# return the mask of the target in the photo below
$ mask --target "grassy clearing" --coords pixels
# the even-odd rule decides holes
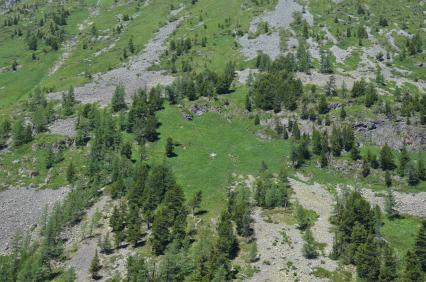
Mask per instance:
[[[321,267],[316,267],[313,272],[314,276],[320,278],[326,278],[333,282],[340,282],[353,281],[351,272],[349,271],[342,270],[336,271],[330,271]]]
[[[182,115],[180,109],[167,105],[165,109],[157,115],[162,125],[159,129],[160,135],[160,140],[150,146],[149,150],[154,162],[161,162],[165,157],[165,142],[168,137],[172,137],[174,141],[180,144],[176,150],[177,157],[169,159],[179,182],[183,187],[188,198],[199,190],[203,190],[203,208],[216,215],[225,204],[225,196],[232,174],[243,175],[251,174],[256,175],[259,170],[261,162],[265,161],[272,171],[278,171],[289,151],[289,143],[281,140],[263,141],[258,139],[254,134],[261,128],[256,126],[249,119],[236,117],[229,120],[219,113],[207,113],[190,121],[185,120]],[[242,95],[241,91],[230,95]]]
[[[400,218],[391,220],[385,219],[384,224],[381,231],[384,238],[395,248],[398,258],[402,260],[408,250],[412,249],[419,229],[420,229],[421,221],[420,219],[412,217],[407,217],[405,218]]]
[[[298,222],[297,221],[294,215],[294,210],[291,208],[284,209],[282,208],[276,208],[274,209],[263,209],[262,212],[262,217],[266,219],[264,220],[267,222],[279,224],[280,223],[284,223],[288,225],[294,225]]]

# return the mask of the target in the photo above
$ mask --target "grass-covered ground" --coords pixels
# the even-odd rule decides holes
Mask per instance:
[[[346,50],[349,46],[356,50],[359,49],[359,43],[357,35],[359,26],[363,26],[370,29],[370,33],[387,52],[392,55],[393,60],[392,64],[397,67],[411,71],[410,79],[426,79],[425,69],[418,65],[425,61],[424,53],[420,53],[414,56],[407,56],[401,60],[400,55],[400,51],[396,50],[387,39],[386,34],[390,33],[394,39],[395,45],[401,50],[406,47],[407,37],[397,33],[401,31],[413,35],[418,34],[422,37],[424,42],[425,34],[423,29],[424,22],[423,7],[419,2],[407,4],[405,0],[375,1],[371,0],[363,1],[341,1],[338,3],[326,0],[313,0],[309,2],[309,10],[314,15],[316,23],[312,31],[320,37],[324,39],[325,33],[323,29],[325,26],[330,32],[339,42],[338,46]],[[347,71],[354,70],[360,61],[357,51],[342,64],[337,65]],[[371,41],[366,38],[362,40],[362,46],[367,47],[371,45]],[[384,25],[379,25],[380,19],[386,19],[388,24]],[[349,29],[352,36],[346,36]]]
[[[401,259],[403,258],[408,250],[412,249],[419,229],[421,225],[421,221],[416,218],[407,217],[403,218],[399,218],[391,220],[385,219],[384,221],[384,225],[381,231],[385,239],[395,248],[398,258]]]
[[[188,7],[188,12],[192,17],[186,20],[170,40],[176,40],[190,38],[198,43],[191,49],[189,53],[178,57],[176,63],[177,70],[179,73],[183,62],[189,62],[193,70],[199,71],[208,68],[215,71],[222,71],[225,65],[228,61],[232,61],[236,63],[238,69],[247,66],[249,63],[245,61],[240,52],[239,46],[236,42],[235,37],[247,32],[252,17],[259,14],[268,9],[274,7],[276,0],[257,1],[247,0],[237,0],[233,1],[225,0],[218,0],[214,1],[206,0],[199,0],[196,5]],[[166,68],[170,67],[170,58],[166,58],[161,62],[161,67]],[[207,39],[206,47],[202,47],[200,43],[204,37]]]
[[[174,171],[188,198],[199,190],[203,190],[203,208],[213,213],[218,213],[225,204],[226,192],[233,174],[240,175],[257,175],[263,160],[275,173],[284,164],[289,152],[290,144],[282,140],[275,140],[267,141],[259,139],[256,134],[260,127],[254,125],[253,120],[240,116],[233,116],[228,119],[223,115],[211,112],[195,118],[192,122],[185,120],[179,108],[172,106],[166,106],[165,110],[157,114],[161,125],[159,129],[160,140],[149,147],[154,161],[161,162],[165,157],[165,142],[169,136],[179,145],[176,150],[177,157],[169,159]],[[230,107],[234,107],[244,96],[244,92],[238,91],[230,96],[224,96],[220,99],[229,99],[231,103]]]
[[[32,184],[36,184],[44,188],[58,188],[68,184],[66,177],[66,169],[71,162],[74,164],[78,172],[83,171],[85,167],[86,160],[85,156],[86,150],[71,148],[63,151],[63,160],[55,164],[51,169],[47,169],[46,165],[47,153],[47,148],[48,144],[60,143],[65,139],[61,136],[57,136],[45,134],[41,134],[36,136],[32,143],[23,145],[10,151],[1,153],[0,158],[0,190],[10,187],[25,187]]]
[[[46,77],[50,69],[59,58],[62,51],[55,51],[43,43],[43,41],[39,41],[37,50],[33,52],[29,50],[25,37],[28,31],[31,35],[31,26],[35,24],[41,17],[45,13],[51,11],[52,7],[45,3],[40,5],[40,8],[37,13],[24,16],[20,15],[20,20],[17,26],[3,27],[0,30],[0,60],[0,69],[4,69],[0,73],[0,108],[3,109],[12,105],[20,99],[24,97]],[[78,32],[78,24],[88,17],[89,13],[89,8],[94,6],[96,0],[83,0],[77,5],[70,3],[66,3],[65,6],[70,11],[70,15],[67,19],[67,25],[64,26],[67,38],[75,37]],[[10,68],[15,59],[19,65],[17,71],[13,72]],[[22,30],[23,36],[12,36],[18,30]],[[2,23],[9,14],[0,17]],[[37,59],[33,61],[32,54],[34,53]],[[26,3],[34,3],[35,1],[28,0]]]
[[[38,11],[30,16],[22,18],[17,26],[0,28],[0,86],[0,108],[5,111],[21,99],[25,97],[37,86],[51,90],[61,90],[66,89],[71,85],[75,86],[89,81],[92,74],[109,70],[123,63],[128,58],[123,58],[123,50],[128,44],[130,38],[132,38],[137,52],[141,51],[145,45],[167,18],[171,8],[177,6],[178,0],[157,0],[153,3],[146,6],[142,3],[141,8],[137,10],[137,2],[105,0],[85,0],[78,3],[73,2],[65,3],[64,7],[71,12],[64,27],[65,33],[64,42],[77,41],[66,61],[59,70],[49,77],[49,71],[59,59],[64,51],[63,45],[58,51],[54,51],[39,39],[38,50],[33,52],[29,50],[25,37],[27,30],[45,13],[53,8],[49,5],[42,2]],[[18,64],[17,72],[11,71],[11,66],[15,59]],[[22,30],[25,35],[18,37],[11,37],[18,30]],[[108,51],[96,57],[96,53],[107,47]],[[123,26],[121,32],[115,31],[119,24]],[[124,15],[130,18],[126,21],[122,20]],[[0,23],[4,20],[6,16],[0,16]],[[32,53],[36,56],[38,60],[33,60]],[[33,3],[33,0],[28,0],[24,3]],[[93,27],[96,27],[96,33],[93,33]],[[84,50],[83,45],[88,46]]]
[[[141,52],[145,44],[153,37],[155,33],[168,17],[173,3],[176,6],[177,1],[171,0],[158,0],[146,6],[142,5],[138,11],[136,8],[136,2],[132,3],[127,2],[115,4],[110,0],[101,0],[99,8],[98,15],[92,16],[88,22],[85,22],[85,28],[78,37],[78,42],[75,50],[62,68],[42,83],[43,87],[58,90],[66,89],[71,85],[80,85],[89,81],[91,75],[113,69],[129,59],[123,57],[123,50],[128,47],[129,40],[132,39],[135,46],[136,52]],[[97,30],[97,39],[93,41],[93,36],[91,32],[93,25]],[[114,32],[114,29],[121,24],[124,26],[122,33]],[[120,20],[125,15],[129,16],[130,20],[126,21]],[[88,48],[84,49],[83,44],[88,44]],[[128,50],[128,56],[132,55]],[[100,54],[101,49],[105,51]]]

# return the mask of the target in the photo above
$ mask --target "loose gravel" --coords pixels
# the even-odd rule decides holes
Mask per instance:
[[[237,39],[241,47],[241,52],[246,59],[252,59],[256,57],[258,52],[261,51],[274,59],[281,53],[280,42],[280,37],[277,30],[282,29],[288,29],[294,20],[293,14],[296,12],[302,12],[303,8],[300,4],[293,0],[279,0],[274,10],[273,10],[253,19],[248,32],[255,33],[260,23],[264,22],[268,23],[269,27],[275,31],[268,34],[263,34],[253,39],[250,39],[247,34]],[[307,10],[302,15],[309,25],[313,25],[313,17]]]
[[[126,92],[126,100],[130,101],[134,93],[139,89],[148,89],[158,85],[167,85],[173,83],[174,77],[166,75],[162,72],[158,71],[148,71],[149,68],[160,61],[160,57],[167,49],[165,42],[169,36],[173,33],[183,20],[183,18],[168,23],[159,29],[155,36],[146,46],[142,54],[132,59],[127,65],[107,72],[94,75],[93,81],[80,87],[75,88],[75,96],[77,100],[83,103],[98,103],[104,106],[110,103],[114,91],[117,85],[121,83],[125,86]],[[48,95],[48,99],[61,99],[63,92],[56,92]]]
[[[260,259],[252,265],[259,270],[248,281],[254,282],[275,281],[308,281],[316,282],[317,281],[328,281],[315,277],[312,273],[315,267],[321,267],[332,271],[337,268],[336,262],[324,257],[319,257],[316,259],[307,259],[303,257],[303,246],[304,242],[301,232],[294,226],[282,223],[279,224],[266,222],[262,215],[261,209],[256,209],[253,214],[255,235],[256,239],[257,247]],[[284,232],[288,239],[286,243],[284,240]]]
[[[273,59],[277,58],[281,54],[280,45],[280,37],[278,32],[273,32],[270,34],[262,34],[257,37],[253,39],[250,39],[247,34],[237,40],[241,47],[241,52],[246,59],[250,60],[255,58],[260,51],[269,56]]]
[[[50,133],[54,134],[65,135],[63,136],[74,137],[76,134],[75,126],[76,120],[76,118],[72,117],[73,118],[61,119],[57,120],[52,123],[48,128],[50,132]]]
[[[0,253],[7,252],[13,239],[16,234],[21,234],[32,231],[39,223],[44,210],[47,207],[51,209],[54,205],[56,203],[64,199],[69,190],[68,188],[62,188],[55,190],[46,189],[44,190],[38,190],[34,188],[11,188],[0,193],[0,220],[1,224],[0,241]]]
[[[325,255],[330,255],[332,248],[334,235],[330,231],[332,227],[329,221],[329,219],[332,214],[334,200],[328,191],[325,190],[323,186],[317,183],[310,185],[292,178],[289,178],[289,182],[294,192],[295,199],[306,209],[314,210],[319,216],[319,217],[312,228],[313,234],[316,241],[326,244],[325,249]]]

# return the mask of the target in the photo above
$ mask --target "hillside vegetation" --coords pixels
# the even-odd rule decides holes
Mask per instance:
[[[426,277],[426,128],[425,2],[404,0],[100,0],[22,0],[0,2],[0,231],[0,281],[328,281],[424,281]]]

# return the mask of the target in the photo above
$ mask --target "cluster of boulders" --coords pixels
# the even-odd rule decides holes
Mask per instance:
[[[356,132],[369,141],[379,146],[387,144],[394,149],[402,149],[404,146],[408,149],[415,151],[426,150],[426,128],[408,124],[405,120],[400,119],[393,122],[388,120],[380,119],[382,120],[373,120],[361,121],[354,123],[353,127]]]

